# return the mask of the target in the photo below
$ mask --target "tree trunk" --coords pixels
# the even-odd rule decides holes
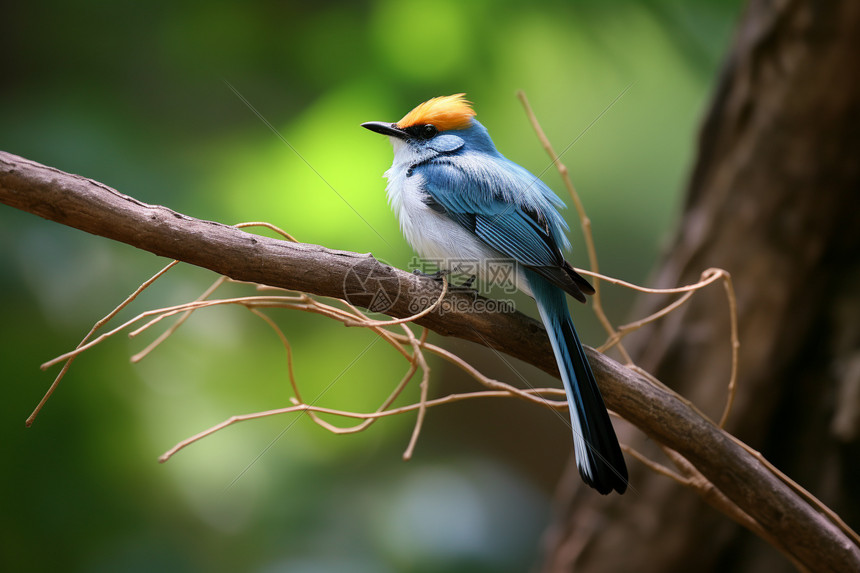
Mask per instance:
[[[841,515],[855,530],[860,522],[860,218],[860,2],[751,1],[744,15],[700,136],[698,158],[689,184],[685,209],[674,241],[656,274],[655,286],[668,287],[695,282],[704,268],[721,267],[731,272],[738,297],[740,348],[738,393],[726,427]],[[629,458],[632,485],[627,495],[602,498],[578,485],[574,471],[559,485],[557,520],[547,535],[544,571],[793,571],[793,565],[777,551],[705,504],[699,496]],[[635,361],[717,420],[726,399],[730,365],[729,324],[724,292],[715,287],[696,295],[689,305],[627,343]],[[647,439],[622,432],[621,439],[641,451],[650,452]],[[656,302],[652,296],[641,304],[637,317],[654,310]]]

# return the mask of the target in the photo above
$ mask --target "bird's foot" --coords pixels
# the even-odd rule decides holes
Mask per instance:
[[[476,288],[473,287],[477,277],[477,275],[472,275],[459,285],[449,282],[449,289],[453,292],[466,292],[474,296],[479,294]],[[441,283],[443,278],[451,275],[451,271],[447,270],[439,270],[433,273],[425,273],[415,268],[412,272],[413,275],[423,278],[428,278]]]
[[[412,273],[417,276],[434,280],[441,283],[443,277],[449,275],[451,271],[445,270],[439,270],[434,273],[425,273],[417,269],[413,269]]]
[[[468,289],[472,289],[472,285],[473,285],[477,277],[478,276],[473,274],[460,285],[458,286],[461,288]]]

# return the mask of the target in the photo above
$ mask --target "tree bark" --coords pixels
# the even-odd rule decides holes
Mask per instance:
[[[752,0],[746,9],[700,135],[699,150],[680,227],[656,274],[656,286],[669,287],[694,280],[704,268],[719,267],[731,272],[738,296],[740,348],[739,392],[726,429],[752,445],[856,527],[860,522],[860,242],[860,77],[856,61],[860,52],[860,3]],[[559,486],[558,519],[547,534],[544,571],[792,571],[792,563],[674,482],[631,463],[631,496],[601,499],[566,481]],[[720,416],[729,374],[728,322],[723,302],[714,291],[697,295],[685,310],[640,333],[628,347],[637,363],[688,398],[712,418]],[[632,446],[648,451],[647,438],[626,436]],[[837,570],[821,562],[805,565],[811,570]],[[652,298],[641,304],[637,317],[651,310]]]

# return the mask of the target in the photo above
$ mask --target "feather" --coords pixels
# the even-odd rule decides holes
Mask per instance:
[[[417,106],[403,117],[396,125],[399,129],[405,129],[411,126],[429,124],[434,126],[440,131],[467,129],[475,114],[470,102],[464,99],[465,94],[461,93],[448,96],[444,96],[433,98]]]
[[[628,472],[615,432],[598,387],[573,324],[562,293],[537,275],[525,272],[550,340],[568,399],[577,465],[583,480],[602,494],[608,494],[614,490],[623,493],[627,490]]]

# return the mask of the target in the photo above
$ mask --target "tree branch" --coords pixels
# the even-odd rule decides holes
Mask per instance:
[[[0,202],[77,229],[211,270],[230,278],[348,300],[369,307],[374,294],[382,290],[391,302],[385,313],[401,319],[416,313],[415,302],[436,299],[441,292],[441,285],[380,263],[371,256],[249,234],[231,226],[191,218],[161,206],[148,205],[90,179],[66,173],[8,153],[0,152]],[[810,569],[839,571],[860,570],[860,550],[851,532],[827,518],[730,436],[679,397],[588,347],[588,355],[607,405],[657,441],[682,455],[726,497],[761,525],[782,550]],[[499,350],[557,376],[551,347],[540,323],[517,312],[507,314],[470,312],[474,298],[466,293],[447,294],[443,307],[416,321],[438,333],[465,339]]]

